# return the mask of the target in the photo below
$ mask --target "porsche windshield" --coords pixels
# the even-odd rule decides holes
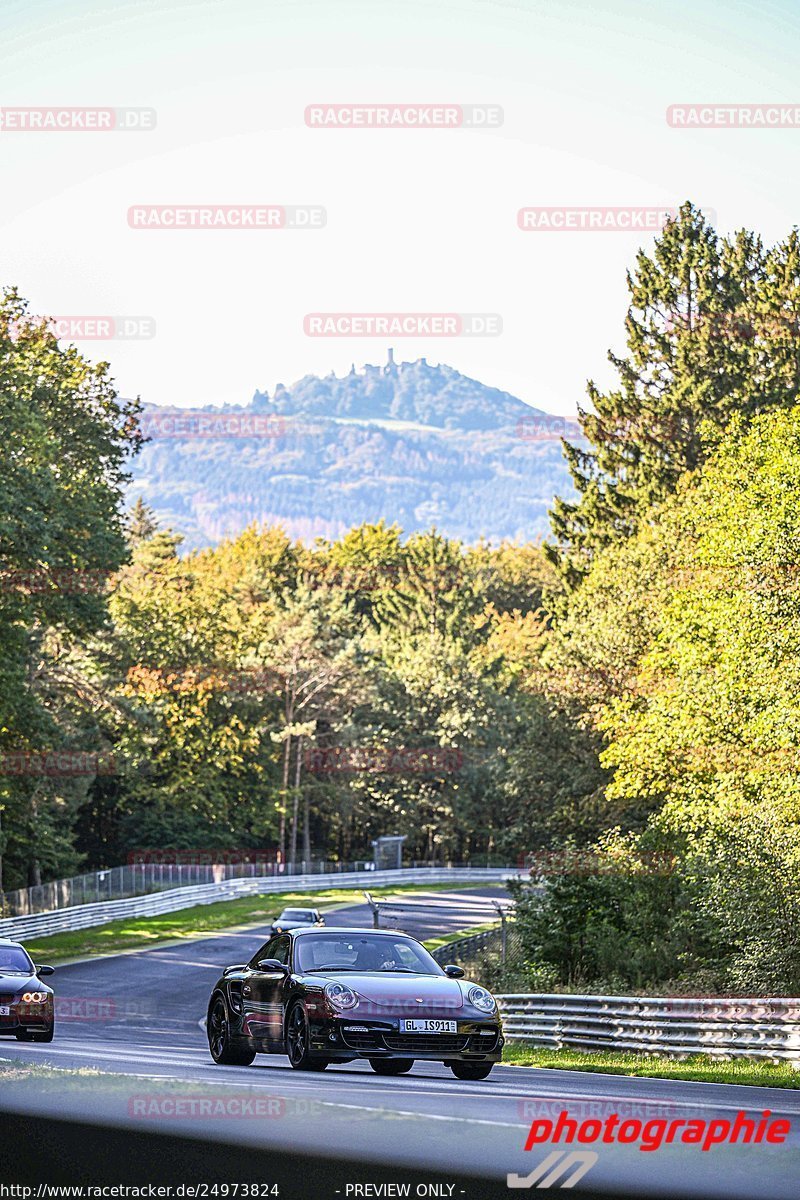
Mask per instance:
[[[350,936],[331,933],[322,933],[312,936],[302,936],[296,940],[296,965],[299,972],[331,971],[386,972],[409,973],[441,976],[445,973],[424,947],[409,939],[380,935],[361,934]]]

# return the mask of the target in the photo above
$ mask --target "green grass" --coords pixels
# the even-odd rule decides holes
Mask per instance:
[[[443,946],[464,938],[493,929],[500,928],[498,923],[494,922],[476,926],[466,929],[430,938],[424,941],[425,947],[431,952]]]
[[[160,942],[222,931],[233,926],[270,921],[285,907],[303,905],[325,908],[344,903],[364,903],[363,889],[330,888],[325,890],[253,895],[208,905],[201,905],[155,916],[124,919],[84,930],[60,933],[23,941],[26,948],[36,962],[56,963],[65,959],[113,953],[126,950],[145,948]],[[370,893],[377,898],[421,891],[448,890],[453,884],[415,884],[396,887],[372,888]],[[459,891],[469,885],[460,884]]]
[[[603,1052],[589,1053],[570,1049],[552,1050],[515,1043],[506,1045],[503,1056],[504,1064],[519,1066],[601,1073],[628,1076],[796,1089],[800,1087],[800,1071],[789,1064],[739,1059],[724,1061],[697,1054],[682,1061],[642,1054]]]
[[[503,1065],[544,1068],[640,1077],[785,1088],[800,1088],[800,1071],[794,1070],[788,1065],[742,1060],[723,1062],[699,1055],[683,1062],[644,1055],[604,1053],[589,1054],[570,1050],[554,1051],[515,1045],[505,1047]],[[48,1063],[11,1062],[0,1059],[0,1084],[42,1080],[63,1087],[71,1081],[88,1092],[102,1090],[112,1092],[125,1081],[125,1076],[103,1073],[94,1068],[56,1068]],[[173,1080],[158,1079],[159,1090],[197,1091],[197,1083]]]

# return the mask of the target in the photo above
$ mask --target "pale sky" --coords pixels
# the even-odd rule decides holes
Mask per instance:
[[[303,317],[314,312],[494,313],[502,315],[503,333],[495,337],[392,338],[397,360],[428,356],[553,412],[570,413],[582,401],[586,377],[607,381],[606,349],[621,349],[626,273],[642,237],[630,232],[525,233],[517,228],[516,212],[526,206],[675,206],[687,197],[715,212],[722,231],[746,225],[775,241],[798,219],[800,129],[685,131],[667,127],[666,108],[674,103],[799,103],[800,5],[790,0],[766,3],[610,0],[216,0],[207,3],[145,0],[6,0],[0,10],[0,106],[125,106],[156,109],[157,129],[146,133],[0,132],[0,284],[17,284],[36,312],[60,315],[148,316],[157,334],[148,340],[78,341],[88,357],[109,359],[122,394],[183,406],[247,402],[255,389],[386,358],[387,338],[309,338]],[[502,106],[505,122],[496,129],[349,130],[307,129],[303,113],[310,103],[483,103]],[[318,230],[139,230],[127,226],[131,205],[323,205],[328,223]]]

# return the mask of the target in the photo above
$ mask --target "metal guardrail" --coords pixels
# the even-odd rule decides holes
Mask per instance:
[[[780,1059],[800,1062],[800,998],[669,998],[590,996],[558,994],[505,994],[497,996],[507,1040],[552,1048],[648,1052],[677,1057],[700,1053],[721,1058],[734,1057]]]
[[[374,869],[371,861],[359,860],[346,863],[326,860],[289,862],[281,865],[265,860],[263,851],[219,851],[219,861],[213,858],[214,851],[191,851],[156,851],[144,852],[152,857],[125,865],[102,869],[69,878],[52,881],[0,894],[0,917],[28,916],[64,908],[125,898],[181,887],[223,882],[234,879],[337,873]],[[411,867],[427,867],[432,864],[412,862]]]
[[[462,959],[470,959],[491,946],[494,941],[499,941],[502,926],[498,925],[494,928],[456,940],[441,946],[431,952],[434,959],[442,966],[458,962]]]
[[[72,907],[49,913],[0,920],[0,937],[22,940],[97,926],[116,920],[142,916],[150,916],[260,893],[279,893],[334,886],[359,888],[367,884],[372,885],[412,883],[475,882],[498,882],[518,875],[514,869],[484,868],[412,868],[381,871],[337,872],[326,874],[293,875],[279,878],[268,876],[252,879],[237,879],[191,887],[184,887],[142,896]]]

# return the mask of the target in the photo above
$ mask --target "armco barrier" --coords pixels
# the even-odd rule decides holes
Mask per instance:
[[[499,922],[496,927],[448,943],[432,951],[432,957],[442,965],[456,963],[463,958],[468,959],[474,957],[500,938],[501,927]]]
[[[288,863],[282,868],[275,862],[264,862],[264,851],[227,851],[219,849],[219,862],[213,859],[214,851],[187,851],[173,850],[141,852],[142,860],[7,892],[0,894],[0,917],[30,916],[63,908],[127,898],[180,887],[225,882],[234,879],[301,874],[322,874],[374,869],[363,860],[348,863],[319,861]]]
[[[411,883],[499,882],[520,874],[512,869],[488,868],[411,868],[397,870],[299,875],[277,878],[270,876],[251,879],[237,879],[191,887],[184,887],[132,898],[77,906],[48,913],[0,920],[0,937],[22,940],[101,925],[115,920],[141,916],[150,916],[260,893],[279,893],[331,887],[359,887]]]
[[[780,1059],[800,1062],[800,998],[670,998],[587,996],[558,994],[505,994],[497,996],[507,1040],[551,1048],[647,1052],[679,1057],[700,1053],[721,1058],[734,1057]]]

